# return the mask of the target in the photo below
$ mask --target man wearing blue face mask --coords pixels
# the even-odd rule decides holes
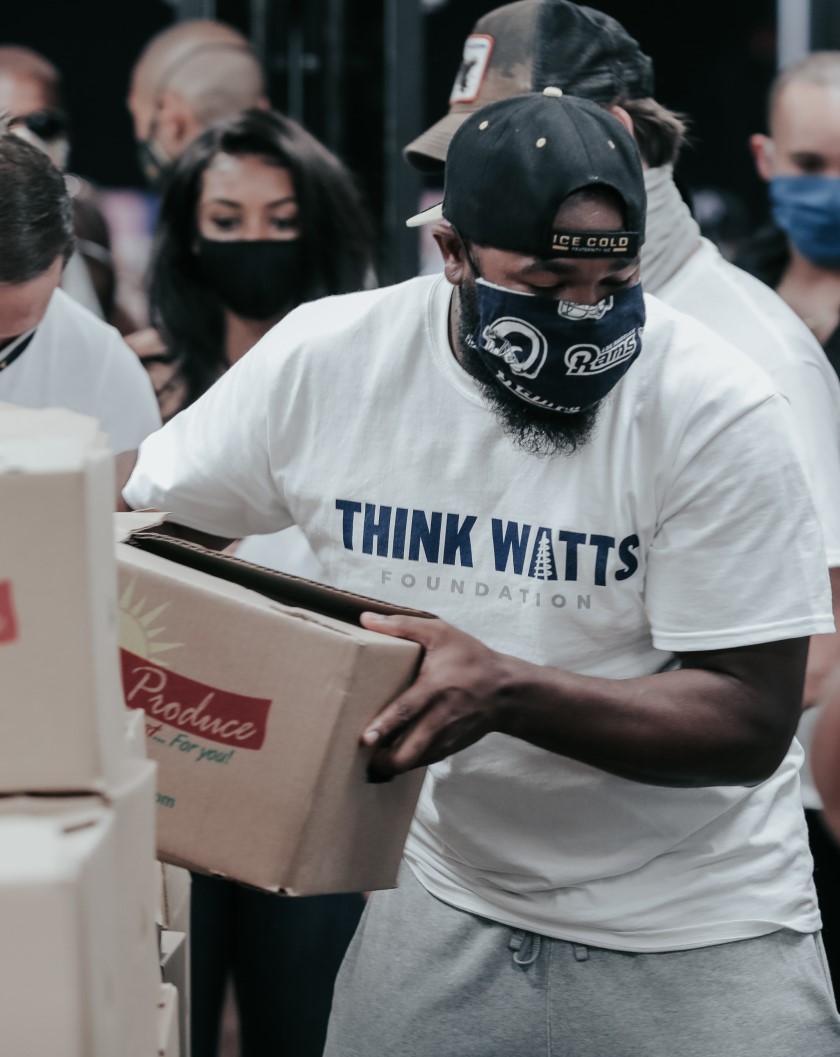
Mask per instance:
[[[638,151],[619,117],[550,88],[494,103],[469,117],[451,140],[441,212],[451,226],[436,229],[446,274],[302,306],[291,313],[200,399],[142,445],[122,505],[159,507],[192,529],[230,537],[300,524],[331,584],[432,611],[438,619],[362,616],[368,629],[421,642],[426,652],[416,682],[358,733],[374,782],[429,764],[397,891],[373,894],[339,977],[326,1052],[330,1057],[576,1055],[835,1057],[840,1029],[820,956],[819,919],[798,792],[799,745],[793,743],[809,635],[832,630],[828,584],[817,519],[794,447],[787,405],[761,370],[702,325],[641,294],[638,278],[646,193]]]
[[[770,135],[754,134],[749,141],[759,173],[768,183],[774,227],[764,230],[742,254],[743,265],[774,288],[802,318],[822,344],[836,372],[840,373],[840,176],[840,52],[816,52],[781,72],[770,92],[769,119]]]
[[[769,110],[769,135],[755,134],[750,143],[760,175],[767,181],[774,225],[759,232],[742,254],[740,264],[776,289],[809,327],[823,347],[834,370],[840,374],[840,51],[815,52],[782,72],[771,87]],[[823,936],[836,994],[840,997],[840,850],[825,827],[818,793],[807,764],[802,775],[803,796],[815,865],[814,873],[823,919]],[[806,749],[810,750],[819,709],[811,709],[803,715],[799,735]],[[838,683],[834,679],[832,696],[836,696]],[[826,464],[835,456],[826,451]]]

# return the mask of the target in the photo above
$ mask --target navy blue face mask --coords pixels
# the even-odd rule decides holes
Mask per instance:
[[[770,194],[774,221],[789,237],[794,246],[805,258],[818,265],[829,267],[840,267],[840,178],[821,176],[774,176],[770,182]]]
[[[508,290],[479,278],[476,287],[480,326],[468,339],[495,381],[526,402],[560,413],[577,413],[594,407],[615,387],[639,355],[646,316],[641,284],[620,291],[591,306]]]

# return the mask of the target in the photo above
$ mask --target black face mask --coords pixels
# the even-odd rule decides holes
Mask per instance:
[[[227,241],[213,240],[198,236],[196,253],[200,277],[233,313],[249,319],[265,320],[282,314],[299,303],[301,287],[301,240],[245,240]]]
[[[136,147],[138,164],[150,188],[159,194],[163,194],[174,164],[156,140],[157,124],[155,120],[150,128],[149,133],[146,139],[137,141]]]

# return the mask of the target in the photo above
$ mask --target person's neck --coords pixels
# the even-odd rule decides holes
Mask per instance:
[[[244,356],[282,317],[283,313],[265,320],[251,320],[237,315],[225,308],[225,356],[227,365],[231,366]]]
[[[789,243],[790,253],[789,262],[783,276],[782,282],[789,282],[805,288],[811,288],[815,285],[821,285],[825,287],[831,287],[835,286],[840,290],[840,267],[832,268],[818,265],[804,257],[793,245]]]
[[[829,268],[818,265],[804,257],[793,245],[789,243],[790,255],[789,261],[776,291],[804,321],[823,345],[837,327],[840,320],[840,268]]]

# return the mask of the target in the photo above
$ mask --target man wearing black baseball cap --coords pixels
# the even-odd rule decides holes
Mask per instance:
[[[362,616],[366,629],[421,642],[426,652],[415,683],[359,733],[372,782],[430,765],[397,891],[373,894],[339,980],[326,1053],[331,1057],[451,1054],[700,1055],[835,1054],[840,1035],[813,937],[818,925],[797,788],[798,746],[791,747],[809,635],[832,628],[818,526],[792,443],[785,404],[762,372],[705,328],[641,294],[637,254],[645,236],[644,180],[636,147],[621,123],[599,106],[550,91],[494,104],[470,117],[452,141],[442,211],[451,226],[437,231],[446,274],[320,302],[292,312],[207,393],[142,446],[123,504],[168,509],[187,527],[224,536],[269,532],[296,521],[307,535],[330,583],[435,612],[437,618]]]

